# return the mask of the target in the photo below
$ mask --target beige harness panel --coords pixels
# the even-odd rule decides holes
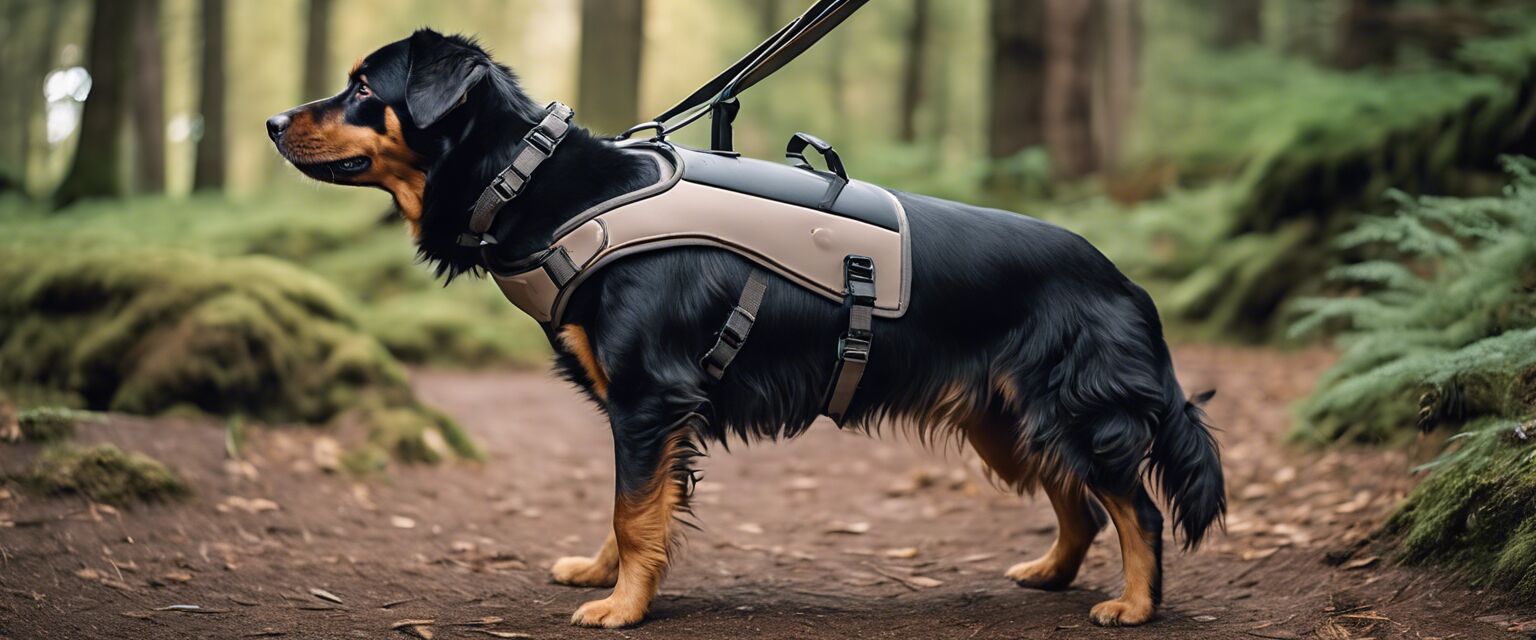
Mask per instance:
[[[908,253],[903,234],[847,217],[679,179],[670,189],[600,214],[556,241],[554,247],[566,251],[578,274],[561,288],[543,268],[508,276],[492,275],[508,299],[541,323],[560,318],[570,293],[591,273],[606,262],[643,251],[680,246],[714,246],[728,249],[833,301],[844,300],[844,257],[852,253],[874,259],[877,273],[875,315],[895,318],[902,314],[910,285],[905,262]],[[884,193],[899,210],[900,206],[888,192]],[[905,214],[900,214],[901,228],[906,229]]]

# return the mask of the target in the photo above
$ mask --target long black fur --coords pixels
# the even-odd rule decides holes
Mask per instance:
[[[1161,516],[1142,490],[1144,476],[1162,490],[1185,546],[1193,549],[1226,509],[1219,454],[1198,406],[1187,400],[1176,379],[1152,299],[1081,236],[1024,215],[898,192],[910,222],[913,273],[910,308],[902,319],[876,319],[870,365],[847,417],[854,427],[997,410],[1009,417],[1018,456],[1058,462],[1061,472],[1101,494],[1136,497],[1143,522],[1161,529]],[[582,326],[611,382],[607,400],[600,400],[580,363],[556,341],[558,370],[583,388],[609,413],[615,434],[620,492],[639,491],[667,463],[662,448],[675,425],[691,423],[705,441],[793,437],[818,417],[846,314],[839,306],[775,275],[746,346],[723,380],[712,385],[697,362],[732,307],[752,266],[740,256],[712,248],[681,248],[635,255],[606,267],[581,287],[566,310],[565,322]],[[372,54],[363,65],[375,93],[402,114],[409,144],[425,156],[429,175],[418,251],[446,280],[482,269],[482,259],[513,261],[548,246],[558,225],[593,204],[651,183],[654,169],[577,127],[520,196],[500,213],[492,233],[500,243],[492,256],[457,244],[477,193],[511,161],[512,150],[544,110],[521,90],[513,74],[469,40],[423,31]],[[436,121],[423,129],[409,119],[412,85],[468,86]],[[916,425],[931,436],[946,425]],[[703,421],[686,419],[702,407]]]

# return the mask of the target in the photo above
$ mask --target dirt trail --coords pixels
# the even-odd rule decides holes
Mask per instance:
[[[362,483],[318,470],[312,460],[313,430],[271,429],[252,434],[248,468],[224,463],[222,430],[209,421],[118,417],[80,429],[79,440],[107,440],[172,463],[197,487],[198,495],[184,503],[110,511],[75,499],[44,500],[10,492],[0,511],[0,638],[404,638],[410,629],[390,630],[397,620],[434,620],[426,629],[437,638],[491,638],[477,630],[524,633],[533,638],[1076,638],[1516,637],[1503,629],[1536,615],[1514,610],[1451,579],[1373,559],[1384,550],[1352,546],[1412,483],[1404,453],[1348,450],[1320,454],[1277,447],[1289,422],[1288,406],[1326,366],[1329,355],[1198,346],[1176,349],[1180,377],[1189,389],[1221,388],[1208,410],[1221,431],[1233,508],[1227,528],[1197,554],[1168,553],[1165,603],[1160,620],[1144,628],[1108,630],[1087,623],[1090,606],[1119,592],[1119,562],[1112,535],[1101,535],[1074,589],[1056,594],[1019,589],[1000,575],[1008,565],[1044,552],[1054,535],[1049,506],[996,491],[982,478],[970,454],[928,452],[894,434],[877,441],[821,424],[795,442],[711,451],[697,495],[697,523],[646,624],[618,632],[567,627],[572,610],[604,592],[552,585],[545,570],[555,557],[593,552],[604,536],[612,496],[611,446],[604,422],[573,391],[542,373],[417,372],[417,389],[480,438],[490,455],[486,464],[407,469]],[[0,447],[0,473],[15,472],[34,452],[28,447]],[[491,627],[454,626],[488,616],[504,619]],[[199,605],[201,613],[157,609],[174,604]]]

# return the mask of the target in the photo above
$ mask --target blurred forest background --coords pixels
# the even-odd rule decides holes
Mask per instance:
[[[746,95],[736,129],[738,150],[773,159],[793,131],[813,132],[836,145],[853,176],[888,186],[1024,212],[1083,233],[1154,294],[1176,339],[1296,344],[1335,339],[1343,357],[1297,419],[1298,441],[1400,444],[1421,428],[1457,433],[1435,474],[1390,523],[1419,549],[1464,548],[1464,560],[1497,568],[1482,574],[1536,594],[1536,454],[1528,442],[1536,409],[1536,180],[1526,156],[1536,150],[1536,6],[1508,0],[876,0],[806,55]],[[364,470],[403,460],[475,457],[475,447],[448,419],[413,399],[402,364],[489,366],[540,362],[548,352],[542,335],[488,284],[467,282],[443,291],[420,265],[385,193],[315,185],[285,165],[271,149],[262,125],[270,114],[338,91],[353,60],[421,26],[476,35],[536,98],[573,104],[580,124],[611,133],[663,111],[804,8],[791,0],[247,0],[0,0],[0,385],[34,425],[83,409],[155,414],[184,410],[273,421],[359,421],[371,434],[349,463]],[[696,126],[680,140],[703,145],[708,127]]]

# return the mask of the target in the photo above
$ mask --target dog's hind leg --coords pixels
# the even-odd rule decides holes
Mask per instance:
[[[573,556],[559,558],[550,570],[555,583],[585,587],[613,587],[618,577],[620,560],[615,534],[611,530],[605,542],[597,554],[591,557]]]
[[[1050,590],[1066,589],[1076,577],[1091,544],[1106,522],[1104,514],[1086,497],[1080,483],[1064,482],[1042,482],[1043,489],[1049,498],[1058,520],[1057,537],[1047,553],[1034,560],[1017,564],[1008,569],[1005,575],[1022,587]]]
[[[1096,494],[1107,510],[1115,525],[1120,542],[1124,569],[1125,589],[1119,598],[1099,603],[1091,609],[1090,618],[1096,624],[1104,626],[1126,626],[1143,624],[1152,618],[1161,599],[1162,577],[1161,559],[1163,516],[1143,487],[1138,484],[1127,496],[1112,495],[1098,490]]]
[[[1027,460],[1017,446],[1019,422],[995,410],[965,421],[965,432],[970,443],[990,469],[1006,484],[1021,492],[1037,486],[1042,487],[1049,498],[1058,520],[1057,538],[1048,552],[1038,559],[1013,565],[1004,575],[1024,587],[1052,590],[1066,589],[1075,578],[1092,542],[1107,520],[1102,511],[1086,497],[1080,483],[1065,476],[1061,470],[1050,468],[1045,460]]]

